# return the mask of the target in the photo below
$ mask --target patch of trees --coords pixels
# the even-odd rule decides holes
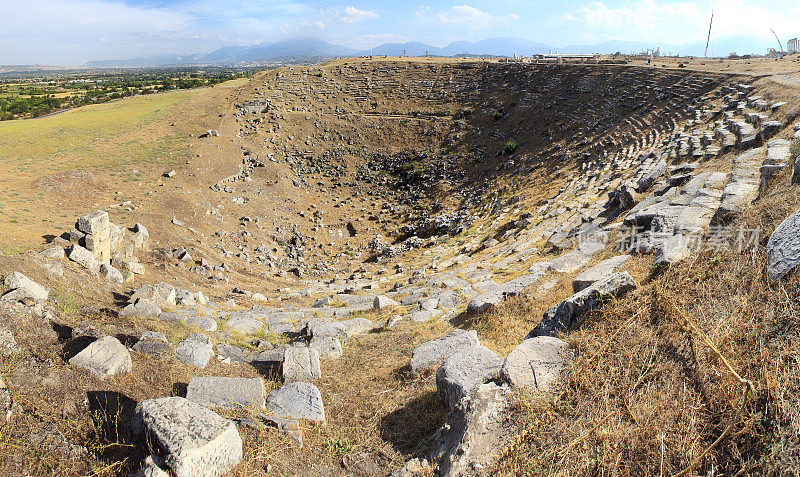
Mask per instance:
[[[49,95],[44,96],[32,96],[28,98],[0,98],[0,119],[6,120],[11,119],[17,116],[26,116],[37,117],[48,114],[61,108],[64,101],[63,99],[54,97]]]

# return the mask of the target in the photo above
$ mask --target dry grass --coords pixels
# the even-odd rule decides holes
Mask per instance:
[[[169,328],[152,320],[112,320],[95,309],[65,305],[79,299],[64,292],[59,297],[56,324],[16,313],[3,318],[25,351],[0,363],[0,372],[9,386],[15,403],[20,406],[10,424],[0,426],[0,475],[126,475],[138,461],[131,440],[129,422],[134,405],[144,399],[182,394],[193,376],[218,375],[250,377],[263,376],[267,392],[282,386],[279,376],[244,365],[226,365],[213,359],[203,371],[179,362],[169,356],[153,357],[133,352],[133,372],[101,381],[90,373],[65,364],[70,347],[70,327],[85,321],[123,339],[119,332]],[[322,361],[323,378],[314,382],[322,390],[328,423],[324,425],[303,424],[305,446],[301,448],[290,438],[271,429],[240,428],[245,450],[244,458],[231,475],[376,475],[388,468],[398,467],[411,457],[427,457],[433,433],[444,421],[446,410],[437,397],[433,373],[409,374],[408,360],[414,346],[445,334],[450,327],[434,321],[426,323],[402,323],[398,328],[361,335],[346,342],[343,358]],[[52,429],[64,439],[47,438],[46,444],[36,444],[44,429]],[[70,455],[64,442],[87,448],[85,452]],[[247,410],[219,412],[228,418],[247,414]],[[172,329],[175,341],[192,330]],[[367,312],[369,318],[382,321],[385,316]]]
[[[322,379],[315,382],[323,396],[327,421],[326,425],[307,426],[304,432],[304,448],[300,448],[289,439],[274,432],[248,432],[243,439],[249,454],[235,470],[235,475],[378,475],[385,469],[398,467],[411,457],[426,457],[433,433],[444,421],[446,411],[436,395],[435,379],[431,372],[413,376],[408,372],[408,359],[414,346],[445,334],[447,327],[440,323],[412,324],[408,323],[390,331],[375,332],[352,339],[345,344],[343,357],[322,362]]]
[[[559,396],[551,402],[520,399],[516,411],[525,429],[519,441],[510,446],[497,472],[502,475],[672,475],[690,467],[693,460],[709,450],[688,475],[794,474],[800,471],[800,416],[796,409],[800,388],[797,371],[800,349],[797,330],[800,294],[798,274],[783,282],[771,285],[766,277],[764,252],[761,245],[755,252],[705,252],[696,259],[644,280],[638,290],[590,314],[582,328],[566,337],[577,353],[573,376]],[[751,228],[762,227],[762,246],[777,223],[798,208],[797,196],[783,175],[780,185],[735,225]],[[743,387],[716,353],[702,341],[706,335],[738,374],[754,383],[755,395],[745,396]],[[730,432],[716,442],[730,425]]]

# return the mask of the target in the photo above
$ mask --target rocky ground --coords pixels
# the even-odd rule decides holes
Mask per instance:
[[[777,286],[791,302],[796,293],[797,236],[798,106],[796,92],[769,80],[720,72],[634,66],[500,64],[495,62],[349,59],[314,67],[290,67],[267,71],[206,106],[203,129],[193,132],[191,157],[162,175],[143,209],[134,198],[89,209],[35,251],[0,257],[3,281],[0,402],[4,415],[0,467],[6,475],[269,475],[470,475],[534,473],[595,474],[602,468],[627,473],[733,470],[788,471],[794,461],[768,458],[779,451],[767,444],[746,450],[736,439],[748,439],[747,420],[730,421],[733,398],[708,384],[733,371],[733,387],[748,383],[743,402],[782,402],[789,388],[771,387],[776,375],[738,376],[736,366],[747,360],[726,355],[719,326],[680,315],[703,300],[685,301],[707,284],[732,283],[728,273],[747,259],[760,278],[725,294],[743,303],[770,302],[744,292]],[[595,389],[621,369],[643,370],[624,392],[680,397],[688,406],[660,414],[627,399],[623,404],[597,401],[621,390]],[[690,358],[662,343],[643,336],[667,317],[682,316],[682,338],[707,344]],[[770,414],[776,425],[758,439],[779,442],[787,456],[797,447],[780,437],[796,428],[792,413]],[[650,373],[656,362],[680,363],[684,371],[659,384]],[[628,366],[595,370],[595,357],[632,352]],[[786,335],[771,326],[758,341],[789,353]],[[676,442],[692,405],[700,417],[664,456],[664,438]],[[738,424],[730,444],[716,445],[728,421]],[[648,412],[654,423],[671,416],[660,437],[644,424]],[[787,327],[797,315],[783,304],[775,313]],[[710,306],[726,318],[736,307],[716,300]],[[641,334],[625,344],[615,341],[634,329]],[[662,442],[660,462],[649,446]]]

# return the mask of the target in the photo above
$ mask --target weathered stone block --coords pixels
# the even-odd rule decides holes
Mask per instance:
[[[438,369],[436,375],[437,393],[439,397],[450,409],[454,409],[462,399],[467,398],[481,385],[497,377],[503,364],[503,358],[486,347],[481,345],[476,345],[461,350],[449,356]]]
[[[321,358],[338,358],[342,356],[343,352],[341,343],[338,338],[327,336],[322,337],[313,337],[309,343],[309,347],[318,351]]]
[[[110,265],[104,263],[100,265],[100,271],[101,275],[105,276],[108,280],[119,284],[123,284],[124,280],[122,273],[114,267]]]
[[[176,347],[175,354],[178,359],[183,362],[197,367],[202,369],[206,367],[213,353],[211,342],[209,337],[201,333],[194,333],[189,336]]]
[[[67,252],[67,255],[70,260],[93,272],[98,272],[100,267],[100,263],[92,252],[81,246],[74,243]]]
[[[379,295],[374,297],[373,306],[374,308],[380,310],[387,307],[392,307],[399,306],[399,303],[384,295]]]
[[[480,344],[475,330],[466,331],[460,329],[456,329],[448,334],[440,338],[422,344],[413,349],[410,365],[411,372],[415,373],[425,369],[434,367],[451,355],[462,349]]]
[[[316,379],[321,377],[319,354],[316,349],[301,347],[290,347],[285,350],[282,365],[282,373],[284,381],[304,381]]]
[[[284,418],[297,419],[303,419],[316,422],[325,422],[325,412],[321,394],[318,388],[312,384],[304,382],[292,382],[284,385],[280,388],[269,393],[267,400],[267,411],[276,416]]]
[[[108,213],[101,210],[96,210],[78,219],[76,226],[77,229],[85,234],[108,234],[109,222],[110,224]]]
[[[142,401],[136,407],[132,423],[132,432],[138,444],[160,455],[176,477],[219,477],[224,475],[235,467],[242,458],[242,442],[235,424],[204,407],[181,397],[166,397]]]
[[[188,384],[186,398],[190,401],[195,402],[205,407],[221,407],[234,409],[249,406],[264,407],[266,398],[263,380],[259,378],[211,377],[193,377]]]
[[[775,230],[770,237],[766,247],[768,264],[767,266],[770,279],[774,281],[780,279],[800,263],[800,209],[782,222]]]
[[[512,393],[508,386],[499,386],[493,383],[488,383],[480,386],[474,391],[470,399],[461,401],[458,407],[450,413],[444,426],[434,435],[435,447],[431,457],[436,466],[434,475],[449,476],[481,475],[477,470],[491,467],[496,460],[500,449],[507,445],[515,430],[509,410]]]
[[[573,281],[573,290],[575,294],[614,272],[632,256],[629,255],[620,255],[605,260],[590,268],[579,275]]]
[[[568,344],[558,338],[547,336],[541,336],[527,339],[514,348],[505,359],[500,373],[504,380],[515,387],[525,388],[532,391],[547,392],[564,379],[567,375],[570,355]]]
[[[4,285],[13,291],[9,293],[14,293],[15,299],[29,298],[44,301],[48,299],[49,292],[46,288],[32,280],[20,272],[12,272],[5,277],[4,281]]]
[[[132,371],[132,360],[130,354],[127,349],[120,341],[113,337],[109,336],[104,336],[93,342],[87,347],[69,360],[70,364],[88,369],[93,372],[101,379],[110,376],[122,374]]]
[[[537,326],[529,333],[528,338],[539,336],[553,336],[557,333],[567,331],[578,324],[581,317],[588,311],[598,306],[609,297],[617,297],[630,290],[636,288],[636,283],[627,271],[613,274],[551,307],[545,312],[543,318]]]

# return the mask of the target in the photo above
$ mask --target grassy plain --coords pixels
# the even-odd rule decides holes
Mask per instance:
[[[42,235],[59,231],[80,211],[106,199],[112,200],[115,195],[139,195],[132,188],[141,189],[157,181],[164,168],[187,158],[191,147],[191,133],[198,133],[203,114],[198,106],[205,103],[209,95],[219,95],[248,81],[240,78],[211,88],[171,91],[166,93],[132,97],[113,102],[87,106],[36,119],[5,121],[0,124],[0,250],[7,253],[22,250],[37,243]]]

